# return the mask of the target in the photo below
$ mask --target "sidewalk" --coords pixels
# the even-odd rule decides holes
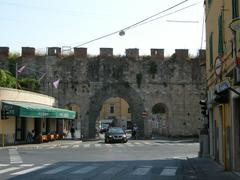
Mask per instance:
[[[191,159],[186,160],[188,161],[183,162],[183,168],[184,180],[196,179],[201,180],[239,180],[240,178],[240,176],[233,172],[229,171],[224,171],[223,167],[211,159],[209,158],[193,158]]]
[[[37,149],[43,147],[48,147],[50,146],[55,147],[71,145],[74,145],[82,143],[83,142],[79,139],[73,139],[75,140],[69,139],[65,139],[61,140],[57,140],[48,142],[40,143],[24,144],[9,145],[2,147],[0,145],[0,150],[3,149],[20,148]]]

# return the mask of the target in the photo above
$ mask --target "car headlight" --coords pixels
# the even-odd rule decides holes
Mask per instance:
[[[109,138],[112,138],[112,135],[109,135]]]
[[[127,137],[124,133],[123,137],[126,138]]]

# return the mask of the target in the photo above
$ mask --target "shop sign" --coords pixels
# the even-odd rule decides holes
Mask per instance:
[[[230,88],[231,87],[229,82],[228,81],[224,81],[220,83],[215,86],[215,88],[217,92],[218,93],[222,92]]]

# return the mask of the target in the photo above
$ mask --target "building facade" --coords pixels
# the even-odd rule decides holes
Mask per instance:
[[[28,133],[34,132],[35,137],[38,137],[40,135],[46,135],[49,133],[57,133],[61,134],[66,133],[70,130],[71,123],[75,118],[77,112],[64,109],[56,108],[57,104],[57,100],[55,98],[42,94],[17,89],[7,88],[0,87],[0,108],[1,112],[0,121],[0,143],[2,146],[12,144],[25,143],[29,140],[28,137]]]
[[[205,7],[206,29],[206,62],[207,84],[207,90],[208,96],[207,101],[209,121],[210,152],[210,156],[223,165],[225,169],[232,169],[240,172],[240,92],[240,69],[239,65],[240,39],[240,22],[239,18],[240,8],[238,0],[205,0]]]

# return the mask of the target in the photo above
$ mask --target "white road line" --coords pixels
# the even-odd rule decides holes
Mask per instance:
[[[87,166],[85,167],[84,167],[76,171],[72,172],[72,174],[84,174],[89,172],[97,168],[97,166]]]
[[[68,148],[68,146],[60,146],[60,148],[64,149]]]
[[[13,164],[22,163],[23,162],[19,154],[16,149],[9,149],[10,163]]]
[[[134,145],[130,143],[126,143],[127,146],[131,147],[135,146]]]
[[[35,165],[33,164],[22,164],[19,166],[24,167],[31,167]]]
[[[95,147],[101,147],[101,144],[95,144]]]
[[[153,166],[148,166],[150,167],[143,167],[137,168],[133,173],[132,171],[131,175],[144,175],[148,173],[152,167]]]
[[[110,175],[116,174],[125,168],[123,167],[111,167],[113,168],[108,169],[103,172],[103,174]]]
[[[79,145],[73,145],[73,148],[79,148]]]
[[[89,148],[90,146],[90,144],[84,144],[83,147],[85,148]]]
[[[1,174],[12,171],[22,168],[20,167],[11,167],[6,169],[0,170],[0,174]]]
[[[164,168],[160,175],[163,176],[175,176],[177,169],[177,167],[167,167],[165,168]]]
[[[110,144],[104,144],[108,147],[114,147]]]
[[[143,142],[143,144],[148,145],[152,144],[149,142]]]
[[[116,147],[123,147],[123,144],[115,144]]]
[[[11,165],[9,164],[0,164],[0,167],[5,167]]]
[[[54,169],[52,169],[48,171],[41,173],[44,174],[55,174],[60,172],[71,168],[73,166],[61,166],[59,167],[58,167]]]
[[[43,168],[47,166],[45,165],[41,165],[43,166],[39,166],[28,169],[14,173],[10,174],[13,175],[20,175],[32,172]]]

